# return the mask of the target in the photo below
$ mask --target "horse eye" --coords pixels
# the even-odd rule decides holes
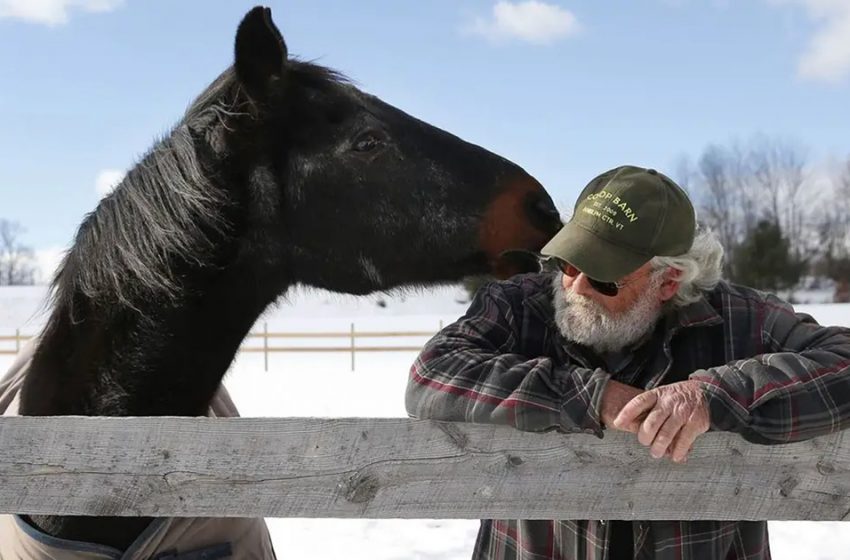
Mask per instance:
[[[369,131],[362,134],[355,140],[352,146],[352,150],[359,152],[368,152],[378,147],[383,144],[383,138],[373,131]]]

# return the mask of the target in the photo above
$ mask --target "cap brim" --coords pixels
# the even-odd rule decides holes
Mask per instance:
[[[556,257],[570,263],[591,278],[604,282],[615,282],[632,273],[650,260],[652,256],[637,253],[633,250],[616,245],[598,236],[594,232],[575,224],[571,220],[540,250],[542,255]]]

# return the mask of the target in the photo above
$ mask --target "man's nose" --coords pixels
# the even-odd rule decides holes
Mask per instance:
[[[571,289],[574,293],[588,297],[595,291],[588,281],[587,277],[583,272],[579,272],[575,277],[569,277],[564,274],[565,286],[563,287]]]

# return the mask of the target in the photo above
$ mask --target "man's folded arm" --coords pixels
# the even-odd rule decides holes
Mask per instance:
[[[745,439],[762,444],[784,443],[808,439],[850,427],[850,329],[821,326],[807,315],[794,313],[792,306],[768,294],[763,306],[764,316],[761,334],[766,353],[718,367],[696,371],[689,378],[703,381],[713,429],[740,433]]]
[[[602,429],[599,413],[602,396],[610,375],[602,370],[570,366],[556,366],[549,357],[530,357],[521,354],[516,316],[500,284],[494,283],[479,290],[465,316],[444,329],[429,341],[411,368],[406,394],[406,409],[412,417],[451,421],[504,424],[526,431],[541,432],[555,430],[568,433],[577,432],[593,433],[602,438]]]

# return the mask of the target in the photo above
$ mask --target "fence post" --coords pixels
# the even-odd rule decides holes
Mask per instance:
[[[439,328],[440,332],[442,330],[444,326],[443,321],[441,318],[439,321]]]
[[[263,340],[264,344],[264,371],[268,373],[268,327],[267,322],[264,322],[264,336]]]
[[[351,324],[350,336],[351,348],[351,372],[355,371],[355,326],[353,322]]]
[[[18,327],[15,332],[15,339],[16,353],[20,353],[20,345],[21,341],[20,336],[20,330]]]

